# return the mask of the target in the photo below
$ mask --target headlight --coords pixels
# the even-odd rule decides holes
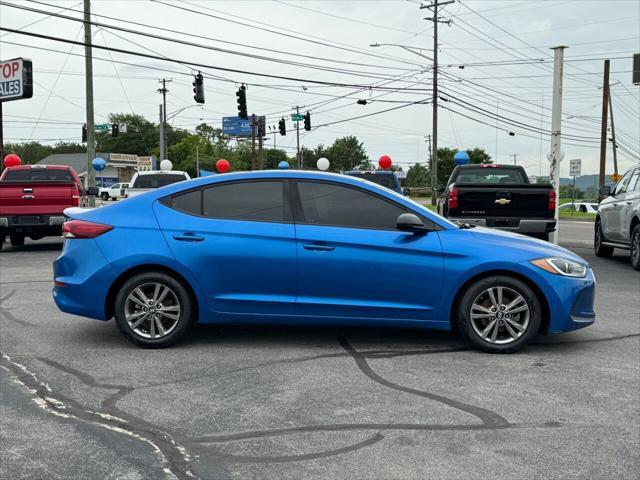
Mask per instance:
[[[587,266],[571,260],[560,258],[545,258],[543,259],[532,260],[531,263],[544,270],[551,273],[571,277],[585,277],[587,272]]]

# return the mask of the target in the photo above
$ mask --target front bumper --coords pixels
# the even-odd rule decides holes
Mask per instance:
[[[553,232],[556,228],[556,219],[530,219],[508,218],[500,218],[496,217],[480,218],[450,217],[448,219],[454,222],[458,221],[462,223],[491,228],[495,228],[521,234],[542,233]]]

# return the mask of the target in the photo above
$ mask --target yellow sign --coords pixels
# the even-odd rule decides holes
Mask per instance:
[[[611,175],[611,180],[614,182],[618,182],[620,180],[621,176],[619,173],[616,172]]]

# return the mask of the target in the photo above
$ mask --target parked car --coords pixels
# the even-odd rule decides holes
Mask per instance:
[[[130,181],[129,186],[125,188],[121,188],[121,196],[124,198],[130,198],[152,190],[186,180],[191,178],[187,172],[183,171],[176,171],[155,170],[149,171],[136,172]]]
[[[450,220],[516,232],[548,240],[550,232],[554,231],[556,227],[555,213],[556,203],[556,192],[551,184],[531,184],[523,167],[519,166],[488,164],[455,166],[446,186],[439,189],[439,198],[437,203],[438,213]]]
[[[626,172],[612,189],[607,185],[601,192],[605,197],[600,204],[595,222],[594,245],[596,255],[600,257],[611,257],[615,248],[629,250],[631,263],[634,269],[640,270],[640,167],[633,167]]]
[[[373,171],[347,171],[343,173],[346,175],[364,179],[390,189],[401,194],[405,193],[397,176],[393,171],[385,170],[375,170]]]
[[[339,325],[412,327],[448,330],[456,327],[475,347],[492,352],[516,351],[540,333],[555,333],[578,329],[594,323],[594,276],[587,262],[570,251],[542,241],[495,230],[456,225],[406,197],[387,189],[351,176],[317,172],[274,170],[225,174],[177,183],[128,200],[91,210],[67,209],[64,227],[65,242],[62,254],[54,261],[54,299],[61,311],[102,320],[113,318],[127,339],[143,347],[165,347],[178,341],[195,321],[212,324],[279,323],[294,325]]]
[[[76,172],[71,167],[51,165],[23,165],[5,168],[0,178],[0,248],[8,234],[12,246],[23,246],[26,237],[37,240],[47,236],[61,236],[64,217],[63,211],[69,207],[87,206],[87,194]],[[90,191],[94,196],[97,192],[97,187]]]
[[[572,211],[583,213],[588,213],[595,214],[597,213],[599,204],[594,202],[593,203],[589,202],[577,202],[573,203],[569,202],[563,204],[559,206],[559,211]]]
[[[102,200],[106,201],[110,199],[115,201],[119,199],[124,198],[122,194],[122,189],[127,189],[130,183],[116,183],[108,187],[101,187],[99,190],[99,195]]]

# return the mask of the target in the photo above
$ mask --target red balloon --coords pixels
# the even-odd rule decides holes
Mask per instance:
[[[385,169],[390,169],[392,165],[392,161],[390,156],[386,155],[382,155],[379,159],[379,164],[380,168]]]
[[[230,165],[228,161],[224,159],[219,159],[216,163],[216,167],[219,172],[221,173],[225,173],[230,169]]]
[[[18,155],[14,154],[9,154],[5,156],[4,161],[4,166],[7,167],[12,167],[19,166],[21,163],[21,159]]]

